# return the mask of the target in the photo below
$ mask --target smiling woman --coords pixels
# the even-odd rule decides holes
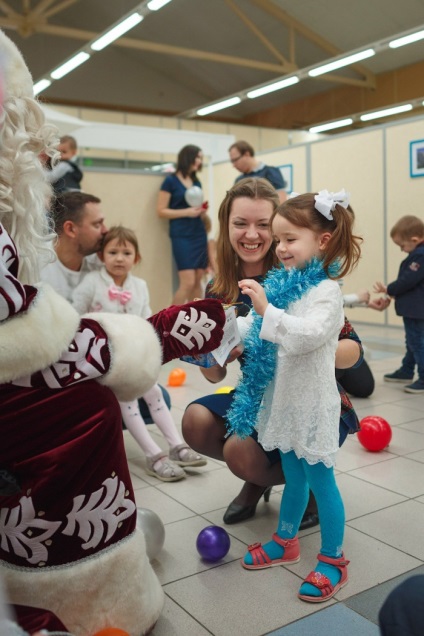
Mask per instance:
[[[277,264],[278,260],[272,247],[272,238],[270,230],[270,219],[279,202],[278,194],[268,181],[260,178],[246,178],[234,185],[228,192],[219,210],[219,220],[220,230],[217,242],[217,251],[219,255],[218,270],[209,292],[234,303],[238,299],[239,293],[238,280],[248,277],[264,276],[268,270]]]
[[[206,290],[206,296],[217,297],[227,303],[238,303],[236,307],[249,311],[251,304],[250,296],[239,289],[239,281],[248,277],[262,284],[266,275],[278,262],[270,226],[270,220],[279,204],[278,194],[267,180],[260,178],[246,178],[236,183],[226,194],[219,211],[219,232],[217,240],[217,274]],[[267,502],[272,485],[285,483],[277,451],[265,452],[257,441],[255,433],[243,440],[227,434],[227,413],[234,400],[234,391],[228,393],[205,396],[188,405],[182,420],[183,436],[192,448],[215,459],[224,460],[232,472],[245,481],[241,491],[227,509],[224,516],[224,523],[231,524],[243,521],[255,515],[257,505],[262,495]],[[341,333],[337,357],[337,367],[346,369],[355,364],[360,354],[360,341],[347,322]],[[350,402],[345,392],[339,387],[341,397],[340,442],[345,440],[348,426],[357,423],[350,420]],[[315,501],[312,496],[302,520],[301,530],[319,524]],[[226,367],[215,366],[200,370],[208,380],[214,383],[222,381],[227,373]],[[243,357],[236,347],[228,362],[238,357],[243,371]],[[341,359],[342,352],[346,353],[346,357]]]

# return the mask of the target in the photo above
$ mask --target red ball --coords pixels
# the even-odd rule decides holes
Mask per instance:
[[[107,628],[95,633],[97,634],[93,635],[96,636],[129,636],[128,632],[122,630],[118,628]]]
[[[378,452],[386,448],[390,443],[392,436],[392,431],[388,422],[382,417],[371,415],[363,418],[360,422],[360,430],[357,434],[359,440],[363,447],[372,452]]]

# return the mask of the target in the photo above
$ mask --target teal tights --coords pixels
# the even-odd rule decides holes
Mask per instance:
[[[321,462],[311,465],[303,459],[298,459],[294,451],[286,453],[280,453],[284,473],[286,478],[286,482],[281,503],[278,527],[276,532],[282,539],[290,539],[296,536],[302,518],[307,505],[310,487],[316,499],[321,529],[322,546],[320,551],[323,555],[333,558],[341,557],[342,551],[345,519],[343,502],[335,480],[333,468],[328,468]],[[320,572],[329,578],[333,585],[339,582],[341,575],[339,570],[335,566],[319,562],[314,570]],[[263,549],[271,559],[277,559],[283,557],[284,549],[273,540],[263,545]],[[303,583],[299,593],[312,596],[320,596],[320,591],[309,583]],[[246,564],[251,564],[252,560],[249,553],[244,559]]]

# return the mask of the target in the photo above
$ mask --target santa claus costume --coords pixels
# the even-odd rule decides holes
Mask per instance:
[[[47,226],[45,207],[51,193],[38,157],[41,152],[54,156],[55,130],[45,125],[42,111],[34,99],[31,77],[21,56],[12,42],[0,31],[0,63],[3,73],[3,103],[0,122],[0,559],[0,571],[10,603],[21,606],[19,616],[39,616],[30,629],[49,628],[48,615],[54,615],[74,636],[91,636],[101,629],[116,627],[136,636],[150,632],[161,613],[164,594],[147,557],[143,533],[136,526],[136,506],[123,443],[119,400],[129,401],[143,394],[156,382],[162,361],[186,353],[208,352],[220,342],[224,318],[222,307],[195,303],[183,308],[173,307],[152,318],[152,324],[136,316],[95,313],[81,318],[65,299],[38,281],[37,262],[42,251],[49,252],[48,239],[52,238]],[[36,610],[23,612],[22,605]]]

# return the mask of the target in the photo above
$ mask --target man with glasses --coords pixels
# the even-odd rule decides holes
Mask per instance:
[[[274,187],[277,190],[281,203],[285,201],[287,197],[285,189],[287,185],[279,169],[275,167],[268,166],[255,158],[255,152],[253,147],[246,141],[238,141],[230,146],[229,151],[230,160],[233,165],[241,174],[236,178],[235,182],[248,177],[258,177],[267,179]]]

